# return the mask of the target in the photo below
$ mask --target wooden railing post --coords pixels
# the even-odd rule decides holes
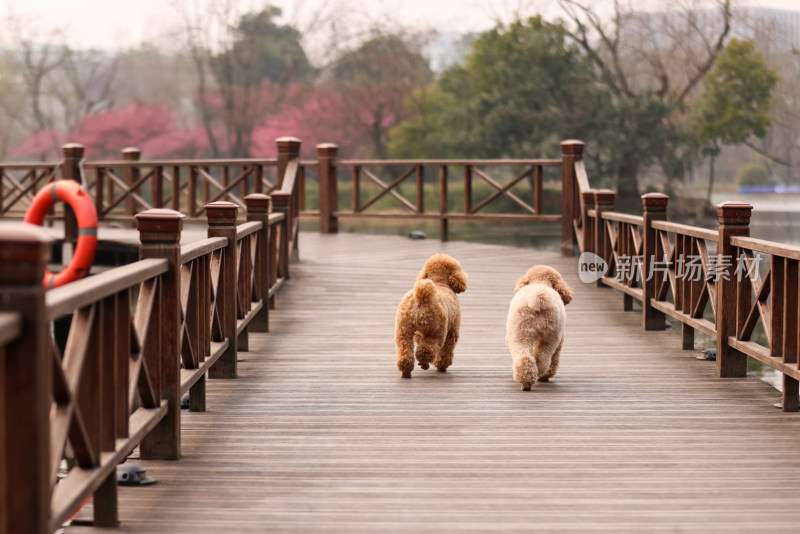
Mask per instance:
[[[610,263],[611,257],[611,249],[610,238],[606,230],[605,222],[602,218],[602,213],[606,211],[613,211],[615,200],[615,193],[607,189],[601,189],[594,192],[596,218],[594,229],[595,230],[594,253],[601,258],[607,263]],[[601,280],[597,280],[596,285],[601,288],[603,285]]]
[[[277,139],[276,140],[278,153],[277,160],[277,188],[279,189],[283,186],[284,175],[290,159],[299,157],[301,142],[299,139],[292,137],[282,137]]]
[[[561,253],[566,256],[573,256],[575,239],[573,224],[579,206],[575,206],[577,187],[574,166],[574,162],[582,159],[584,143],[578,140],[566,140],[561,142],[562,154],[562,187],[561,232],[562,236]]]
[[[642,317],[644,330],[663,330],[666,325],[666,319],[664,314],[652,307],[651,302],[662,282],[664,274],[661,270],[654,268],[654,262],[663,262],[665,259],[656,256],[659,249],[657,239],[657,231],[652,228],[652,222],[666,220],[666,216],[669,197],[661,193],[650,193],[642,196],[643,215],[642,274],[642,303],[643,313]]]
[[[166,209],[151,209],[141,212],[135,216],[140,238],[140,259],[155,258],[166,258],[169,262],[169,270],[160,278],[158,293],[160,328],[159,342],[161,395],[167,400],[168,412],[155,428],[145,437],[141,444],[141,452],[142,458],[152,459],[179,460],[181,439],[180,424],[180,377],[181,309],[180,242],[184,215],[177,211]]]
[[[439,177],[440,207],[440,239],[443,243],[449,241],[449,221],[447,217],[448,211],[448,167],[442,164],[439,168],[438,179]]]
[[[595,244],[595,219],[589,216],[588,212],[595,208],[595,189],[591,189],[587,191],[583,191],[581,195],[583,202],[584,209],[581,215],[582,219],[582,227],[583,231],[581,249],[582,252],[595,252],[594,248]]]
[[[269,313],[270,265],[270,252],[271,248],[270,237],[269,215],[272,210],[271,198],[267,195],[261,194],[251,194],[244,198],[246,204],[248,221],[258,221],[263,224],[259,234],[258,244],[255,253],[254,283],[256,294],[256,298],[262,300],[262,307],[250,323],[249,327],[254,332],[267,332],[269,328]]]
[[[21,335],[6,346],[0,376],[0,424],[4,429],[0,446],[0,490],[0,532],[41,534],[50,533],[50,437],[49,420],[51,405],[51,380],[53,362],[49,344],[50,335],[45,312],[44,290],[42,283],[44,268],[49,259],[52,239],[40,229],[25,224],[4,229],[0,236],[0,310],[21,314]]]
[[[85,187],[89,187],[84,181],[80,166],[84,156],[84,146],[76,143],[70,143],[62,146],[63,162],[62,166],[61,179],[72,180],[81,184]],[[69,253],[64,255],[62,262],[66,265],[69,261],[69,257],[78,239],[78,229],[77,220],[74,212],[70,206],[64,203],[64,229],[65,233],[64,244],[69,243],[71,248]]]
[[[278,276],[288,280],[290,277],[289,267],[290,261],[290,252],[289,245],[292,223],[291,218],[290,207],[291,197],[289,193],[279,192],[275,192],[272,196],[273,208],[276,213],[282,213],[285,219],[280,223],[277,265],[278,265]]]
[[[318,158],[319,196],[319,201],[320,217],[319,221],[321,233],[338,233],[338,220],[335,214],[338,208],[337,168],[336,167],[336,162],[338,154],[338,146],[331,143],[323,143],[317,145]]]
[[[222,251],[219,279],[216,294],[216,303],[219,314],[223,339],[227,338],[229,344],[225,351],[209,370],[209,378],[235,378],[237,374],[237,321],[236,304],[237,282],[237,253],[236,226],[238,206],[232,203],[223,201],[218,201],[206,205],[205,209],[208,222],[208,237],[224,237],[228,239],[228,244]]]
[[[125,200],[125,207],[126,215],[130,217],[134,216],[136,212],[136,203],[131,190],[132,185],[139,179],[140,173],[138,167],[126,167],[124,170],[124,180],[128,189],[128,195]],[[139,161],[141,156],[141,149],[134,147],[127,147],[121,150],[122,154],[123,160],[127,162],[132,161]]]
[[[731,236],[749,236],[749,224],[752,211],[752,205],[740,202],[726,202],[717,205],[719,224],[716,271],[714,274],[716,278],[717,295],[716,340],[717,347],[716,372],[719,378],[747,377],[747,356],[729,346],[728,337],[735,334],[737,311],[737,284],[735,272],[737,258],[733,258],[733,248],[730,242]]]

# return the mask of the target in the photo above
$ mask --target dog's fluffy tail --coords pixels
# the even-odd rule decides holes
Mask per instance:
[[[429,279],[421,279],[415,283],[414,290],[414,296],[417,303],[424,305],[429,303],[435,295],[436,291],[435,283]]]

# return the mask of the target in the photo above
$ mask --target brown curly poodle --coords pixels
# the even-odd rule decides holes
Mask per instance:
[[[415,358],[414,347],[416,343],[416,359],[422,369],[428,369],[431,362],[439,372],[444,372],[452,364],[454,348],[459,337],[461,314],[457,294],[465,291],[467,286],[467,276],[458,261],[446,254],[436,254],[428,259],[418,276],[414,287],[404,296],[399,305],[396,317],[395,338],[397,353],[396,365],[404,378],[410,378]]]
[[[513,376],[515,381],[521,384],[522,390],[529,390],[538,381],[546,382],[556,373],[559,363],[561,349],[563,344],[566,319],[565,305],[571,302],[574,296],[573,292],[556,270],[548,266],[538,265],[528,270],[517,282],[514,296],[511,301],[507,321],[506,343],[513,358]]]

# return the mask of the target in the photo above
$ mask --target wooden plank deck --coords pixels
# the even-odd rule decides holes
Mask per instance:
[[[579,282],[574,261],[556,253],[488,245],[347,234],[329,235],[301,234],[300,263],[293,265],[292,278],[279,295],[269,334],[251,334],[249,353],[242,353],[238,380],[209,380],[207,413],[183,413],[183,458],[177,462],[142,462],[158,485],[120,489],[121,528],[109,532],[187,533],[256,532],[513,532],[549,531],[668,532],[797,532],[800,517],[800,415],[773,409],[779,393],[758,379],[714,379],[714,363],[696,360],[697,352],[681,350],[676,332],[642,333],[639,313],[623,312],[620,295]],[[446,374],[416,369],[411,380],[401,380],[394,363],[393,326],[396,306],[428,256],[441,250],[458,258],[469,275],[469,288],[460,297],[464,320],[454,364]],[[557,266],[577,293],[568,310],[568,331],[559,373],[552,382],[523,393],[512,379],[511,360],[503,341],[507,306],[517,277],[535,262]],[[72,526],[67,533],[102,532],[106,530]]]

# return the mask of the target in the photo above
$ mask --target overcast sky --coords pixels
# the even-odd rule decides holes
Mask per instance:
[[[179,19],[175,5],[190,5],[204,0],[1,0],[0,5],[5,12],[0,14],[3,18],[12,12],[29,27],[34,26],[39,34],[61,28],[67,33],[66,42],[72,46],[109,48],[134,47],[146,41],[157,46],[169,45],[169,29],[177,27]],[[342,19],[351,25],[379,20],[393,20],[409,28],[445,31],[480,31],[492,27],[499,18],[507,20],[515,13],[532,14],[535,10],[534,6],[553,6],[554,0],[372,0],[365,1],[340,0],[340,5],[356,6],[364,15]],[[270,3],[282,8],[287,21],[294,22],[300,27],[311,24],[317,5],[331,6],[335,0],[274,0]],[[800,0],[756,0],[748,4],[794,10],[800,9]],[[268,2],[252,0],[240,0],[240,5],[258,7]],[[594,0],[593,5],[609,3],[609,0]]]

